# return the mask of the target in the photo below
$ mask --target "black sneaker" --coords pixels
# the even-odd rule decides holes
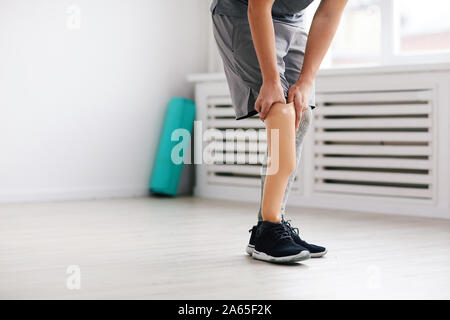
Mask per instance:
[[[327,249],[324,247],[312,244],[310,244],[300,238],[299,233],[299,229],[295,228],[290,225],[290,220],[287,220],[287,221],[283,219],[281,223],[283,224],[285,228],[289,233],[292,238],[295,242],[297,244],[305,248],[310,252],[311,256],[311,258],[318,258],[323,256],[327,253]]]
[[[255,225],[248,231],[251,233],[250,236],[249,244],[247,246],[245,250],[248,255],[252,256],[255,246],[255,238],[257,230],[257,226]]]
[[[255,259],[271,262],[286,263],[305,260],[310,258],[310,252],[303,247],[295,243],[282,223],[274,223],[266,221],[258,222],[255,239],[255,247],[252,256]]]

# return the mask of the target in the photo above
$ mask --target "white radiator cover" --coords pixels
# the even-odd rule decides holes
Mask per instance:
[[[319,207],[409,215],[450,218],[449,197],[449,113],[450,65],[431,65],[427,66],[409,66],[321,71],[316,82],[316,97],[317,107],[313,112],[313,124],[306,137],[301,163],[288,206]],[[201,121],[203,129],[218,130],[223,133],[228,129],[241,129],[223,139],[205,139],[203,143],[195,143],[196,154],[210,153],[228,160],[225,164],[220,159],[210,164],[197,164],[195,195],[202,197],[251,201],[257,203],[260,198],[260,163],[266,147],[266,139],[263,124],[257,117],[236,121],[224,76],[220,74],[192,75],[188,80],[196,82],[197,121]]]
[[[433,98],[435,94],[434,90],[425,86],[407,90],[357,91],[330,93],[323,92],[317,96],[318,108],[315,113],[313,138],[314,188],[315,192],[416,199],[434,200],[436,196],[435,179],[436,154],[434,140]]]

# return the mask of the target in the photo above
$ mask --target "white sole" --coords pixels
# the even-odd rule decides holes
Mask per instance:
[[[279,257],[274,257],[267,254],[263,252],[259,252],[255,250],[253,250],[253,252],[252,257],[255,259],[270,262],[281,263],[285,263],[302,261],[306,260],[310,258],[310,252],[306,250],[302,251],[299,253],[295,255]]]
[[[325,251],[317,253],[310,253],[310,257],[313,258],[318,258],[322,257],[327,254],[327,248]],[[250,256],[252,256],[255,248],[253,245],[248,244],[246,248],[245,247],[245,252]]]
[[[317,253],[311,253],[311,258],[318,258],[322,257],[327,253],[327,249],[325,249],[325,251]]]
[[[255,247],[252,245],[248,244],[245,250],[246,253],[250,256],[254,255],[253,254],[254,250]]]

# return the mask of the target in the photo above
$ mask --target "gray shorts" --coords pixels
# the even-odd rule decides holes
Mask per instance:
[[[248,19],[228,16],[217,14],[212,14],[213,31],[224,66],[224,70],[226,75],[237,120],[246,118],[257,114],[254,105],[262,83],[262,75],[253,43]],[[307,38],[307,33],[305,29],[274,21],[277,61],[282,87],[287,98],[289,88],[298,80],[302,68]],[[315,105],[314,84],[310,93],[309,104],[313,109]]]

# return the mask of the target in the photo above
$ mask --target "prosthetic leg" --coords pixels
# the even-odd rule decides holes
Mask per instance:
[[[295,111],[293,103],[285,104],[279,103],[275,103],[270,109],[265,121],[267,132],[268,149],[267,168],[262,203],[262,212],[263,220],[278,223],[282,220],[280,211],[287,184],[290,176],[295,171],[296,165],[295,124]]]

